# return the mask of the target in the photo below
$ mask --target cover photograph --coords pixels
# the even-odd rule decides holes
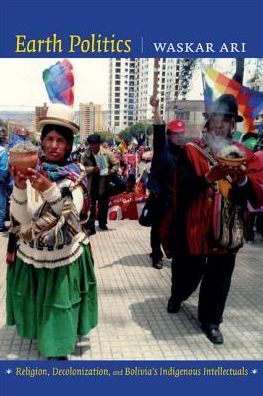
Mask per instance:
[[[18,392],[54,394],[60,390],[69,395],[74,391],[105,393],[176,391],[189,394],[198,389],[205,394],[231,392],[256,394],[263,381],[262,289],[263,207],[263,55],[258,34],[262,8],[260,1],[201,1],[146,1],[140,2],[63,0],[39,2],[1,0],[0,55],[0,291],[0,360],[1,394],[14,396]]]

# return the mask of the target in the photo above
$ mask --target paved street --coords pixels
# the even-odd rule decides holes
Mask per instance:
[[[258,240],[253,245],[247,245],[239,252],[225,315],[225,320],[221,327],[225,340],[224,345],[216,346],[210,343],[200,330],[197,320],[197,292],[184,304],[177,315],[170,315],[165,311],[170,291],[170,260],[165,260],[163,269],[159,271],[151,267],[149,255],[149,229],[141,227],[137,221],[110,222],[110,232],[99,232],[91,238],[95,259],[96,272],[99,288],[99,325],[89,335],[78,340],[75,353],[69,357],[74,360],[237,360],[262,360],[263,356],[263,243]],[[0,257],[1,261],[0,282],[0,359],[41,359],[38,353],[36,341],[22,340],[17,336],[14,327],[5,326],[5,252],[7,237],[0,236]]]

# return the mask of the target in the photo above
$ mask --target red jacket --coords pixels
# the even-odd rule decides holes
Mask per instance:
[[[177,166],[177,174],[174,191],[175,197],[175,214],[176,212],[175,224],[177,223],[175,232],[180,234],[175,236],[174,243],[175,253],[179,255],[181,250],[186,248],[188,254],[195,255],[215,253],[224,253],[215,247],[215,243],[213,235],[213,226],[214,192],[212,186],[208,185],[205,179],[205,175],[209,170],[209,160],[190,143],[185,145],[185,152],[182,156]],[[254,208],[259,207],[263,204],[263,169],[259,159],[255,154],[243,146],[238,144],[247,155],[247,175],[249,182],[243,187],[236,187],[234,192],[237,198],[242,200],[245,208],[248,200]],[[202,145],[201,141],[196,143]]]
[[[189,254],[206,254],[213,253],[218,250],[215,246],[213,235],[213,216],[214,202],[213,197],[214,193],[211,187],[207,185],[205,189],[199,191],[198,195],[189,205],[186,211],[186,231]],[[244,199],[246,199],[246,205],[248,200],[254,208],[259,207],[263,204],[263,169],[258,157],[252,152],[245,147],[237,143],[247,155],[247,162],[246,160],[248,182],[246,187],[237,187],[235,193],[240,196],[244,195]],[[188,157],[195,170],[196,176],[203,178],[209,170],[209,164],[208,159],[191,144],[187,144],[185,148]]]

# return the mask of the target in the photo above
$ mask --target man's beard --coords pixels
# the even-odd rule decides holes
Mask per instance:
[[[204,134],[204,139],[208,146],[214,154],[216,154],[226,147],[230,145],[231,143],[231,135],[227,138],[221,136],[215,133],[217,132],[214,131],[209,131]]]

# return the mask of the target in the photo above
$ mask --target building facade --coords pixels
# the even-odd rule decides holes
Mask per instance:
[[[178,118],[182,120],[186,123],[189,133],[194,136],[199,136],[202,130],[205,123],[205,119],[203,115],[204,111],[204,100],[178,100],[176,101],[170,101],[168,105],[168,110],[169,120],[174,118]]]
[[[45,102],[43,106],[39,106],[35,107],[35,128],[36,132],[40,133],[39,123],[40,119],[46,117],[47,112],[48,108],[47,104]]]
[[[121,130],[134,123],[135,118],[134,114],[135,84],[135,70],[137,66],[135,59],[116,59],[112,58],[109,63],[109,85],[108,126],[108,130],[113,133],[118,132]]]
[[[108,119],[108,128],[112,133],[117,133],[136,122],[152,123],[152,108],[149,103],[150,98],[153,92],[154,66],[154,58],[126,59],[121,59],[110,59],[109,70],[109,96]],[[160,111],[164,118],[167,119],[167,109],[168,103],[178,97],[179,87],[180,59],[160,59],[159,64],[157,82],[158,96],[160,100]]]
[[[80,139],[81,141],[86,139],[88,135],[98,132],[104,131],[105,129],[104,122],[104,118],[101,105],[99,104],[95,104],[92,102],[88,103],[80,103],[79,108],[79,113],[80,135]]]

